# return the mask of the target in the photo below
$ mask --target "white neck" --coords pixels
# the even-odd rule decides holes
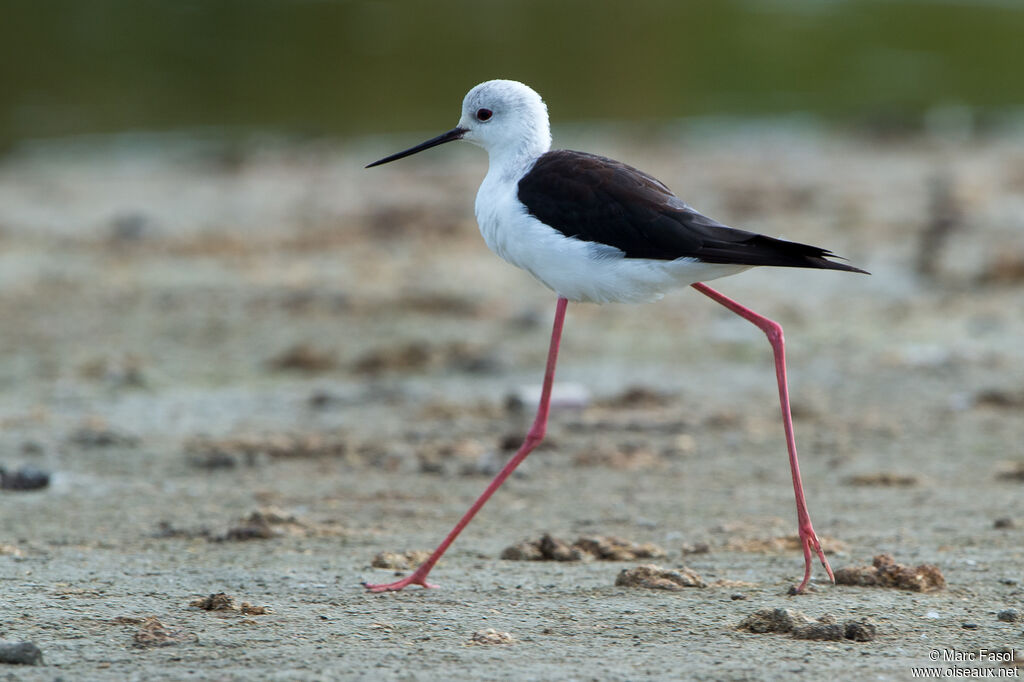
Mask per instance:
[[[487,149],[489,157],[489,165],[488,176],[493,176],[497,179],[508,181],[518,179],[533,163],[540,156],[549,150],[551,145],[551,135],[546,125],[543,129],[534,130],[532,135],[521,138],[520,144],[514,145],[501,145]]]

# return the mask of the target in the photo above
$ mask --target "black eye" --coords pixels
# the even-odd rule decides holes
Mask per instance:
[[[492,116],[493,112],[491,110],[484,108],[480,108],[476,113],[476,117],[481,121],[485,121],[489,120]]]

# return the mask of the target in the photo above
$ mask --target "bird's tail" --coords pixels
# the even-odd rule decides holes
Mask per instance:
[[[712,243],[705,243],[699,253],[699,258],[705,262],[716,262],[748,265],[824,269],[871,274],[863,269],[829,259],[841,257],[824,248],[770,237],[757,234],[738,242],[723,244],[720,250]]]

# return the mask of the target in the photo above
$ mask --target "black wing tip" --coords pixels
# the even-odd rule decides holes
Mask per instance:
[[[838,255],[827,249],[796,242],[772,238],[767,238],[763,235],[758,235],[752,241],[762,241],[766,240],[777,246],[785,245],[784,248],[797,250],[803,253],[792,253],[797,257],[795,262],[781,262],[777,264],[784,267],[788,266],[835,270],[870,275],[871,273],[863,269],[832,259],[837,259],[843,261],[847,260],[845,257]]]
[[[871,273],[860,268],[844,263],[837,262],[833,259],[848,260],[844,257],[823,249],[821,254],[808,258],[811,262],[808,267],[824,269],[828,269],[870,275]]]
[[[871,273],[867,271],[857,267],[843,263],[838,263],[834,261],[823,258],[822,261],[828,265],[817,266],[823,269],[828,269],[871,275]],[[842,257],[830,254],[829,258],[840,258]]]
[[[870,275],[868,271],[833,259],[846,260],[845,258],[820,247],[777,239],[756,234],[746,240],[729,244],[712,246],[705,245],[696,254],[698,259],[704,262],[754,266],[800,268],[842,271]]]

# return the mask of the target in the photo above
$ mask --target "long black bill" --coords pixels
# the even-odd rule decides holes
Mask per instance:
[[[460,140],[467,131],[462,128],[455,128],[427,141],[408,149],[386,157],[365,166],[365,168],[369,168],[387,163],[410,156],[422,151],[451,141]]]

